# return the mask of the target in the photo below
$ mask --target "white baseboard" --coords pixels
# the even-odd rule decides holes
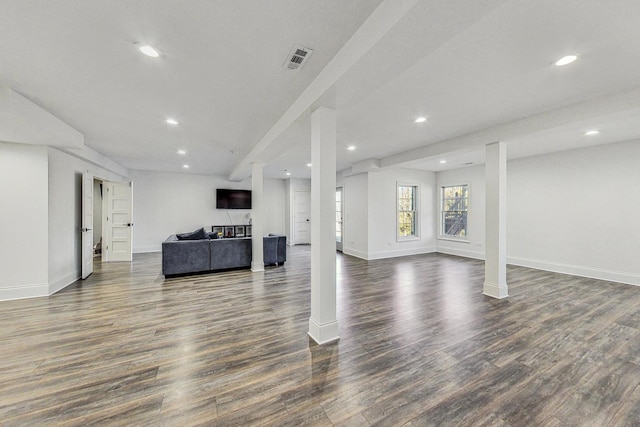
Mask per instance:
[[[338,320],[323,324],[318,323],[315,319],[311,318],[309,320],[309,329],[308,334],[318,345],[322,345],[334,342],[339,340],[339,330],[337,321]]]
[[[0,290],[0,301],[16,300],[21,299],[40,297],[48,297],[48,286],[45,282],[45,284],[33,284],[23,285],[11,287],[5,287]]]
[[[162,248],[160,244],[160,246],[155,245],[153,246],[146,246],[135,248],[133,248],[133,253],[146,253],[157,252],[161,252]]]
[[[348,248],[343,248],[343,254],[353,256],[364,260],[368,260],[368,256],[367,253],[359,251],[354,249]]]
[[[429,247],[423,247],[407,249],[399,250],[382,251],[370,253],[368,259],[371,260],[399,257],[406,256],[424,254],[433,253],[436,251],[434,245]]]
[[[68,286],[81,278],[81,273],[79,270],[78,272],[68,275],[60,279],[49,285],[48,290],[48,295],[52,295]]]
[[[640,286],[640,275],[629,273],[612,271],[585,267],[551,263],[549,262],[525,259],[521,258],[510,257],[506,260],[508,264],[537,269],[547,271],[578,276],[628,284]]]
[[[483,295],[484,295],[498,299],[502,299],[508,297],[508,289],[507,284],[498,284],[487,282],[485,280],[483,287]]]
[[[466,250],[462,249],[458,249],[446,247],[437,247],[435,252],[451,255],[481,260],[485,260],[485,256],[484,252]]]

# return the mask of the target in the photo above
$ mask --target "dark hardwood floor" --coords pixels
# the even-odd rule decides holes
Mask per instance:
[[[133,263],[100,264],[92,276],[51,297],[0,303],[0,424],[5,426],[76,425],[271,425],[402,426],[639,426],[640,420],[640,288],[517,267],[508,267],[510,298],[498,301],[482,295],[483,262],[435,254],[367,262],[338,254],[338,311],[341,340],[334,345],[318,346],[308,340],[310,247],[290,247],[287,264],[258,274],[245,270],[166,279],[160,274],[160,254],[136,255]]]

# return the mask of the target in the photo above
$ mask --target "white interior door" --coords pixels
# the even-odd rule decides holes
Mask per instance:
[[[93,273],[93,175],[86,172],[83,173],[82,188],[82,198],[81,241],[82,248],[81,253],[81,276],[83,280]]]
[[[294,244],[310,244],[310,191],[295,191],[294,196]]]
[[[336,249],[342,252],[343,248],[343,195],[343,191],[342,187],[336,188]]]
[[[132,182],[110,182],[105,184],[107,188],[106,239],[106,247],[107,261],[132,261]]]

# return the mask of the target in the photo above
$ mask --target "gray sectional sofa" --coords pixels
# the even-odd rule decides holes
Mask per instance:
[[[166,276],[239,268],[250,268],[252,256],[252,238],[238,238],[220,239],[214,238],[214,233],[210,233],[207,238],[202,238],[195,240],[181,240],[175,235],[169,236],[162,244],[162,273]],[[276,265],[286,263],[286,236],[269,234],[271,235],[263,237],[264,265]]]

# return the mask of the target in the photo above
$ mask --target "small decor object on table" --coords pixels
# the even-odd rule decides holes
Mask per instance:
[[[234,227],[232,226],[228,227],[224,227],[224,237],[227,238],[231,238],[235,237]]]
[[[245,226],[235,226],[235,237],[237,238],[241,237],[245,237]]]

